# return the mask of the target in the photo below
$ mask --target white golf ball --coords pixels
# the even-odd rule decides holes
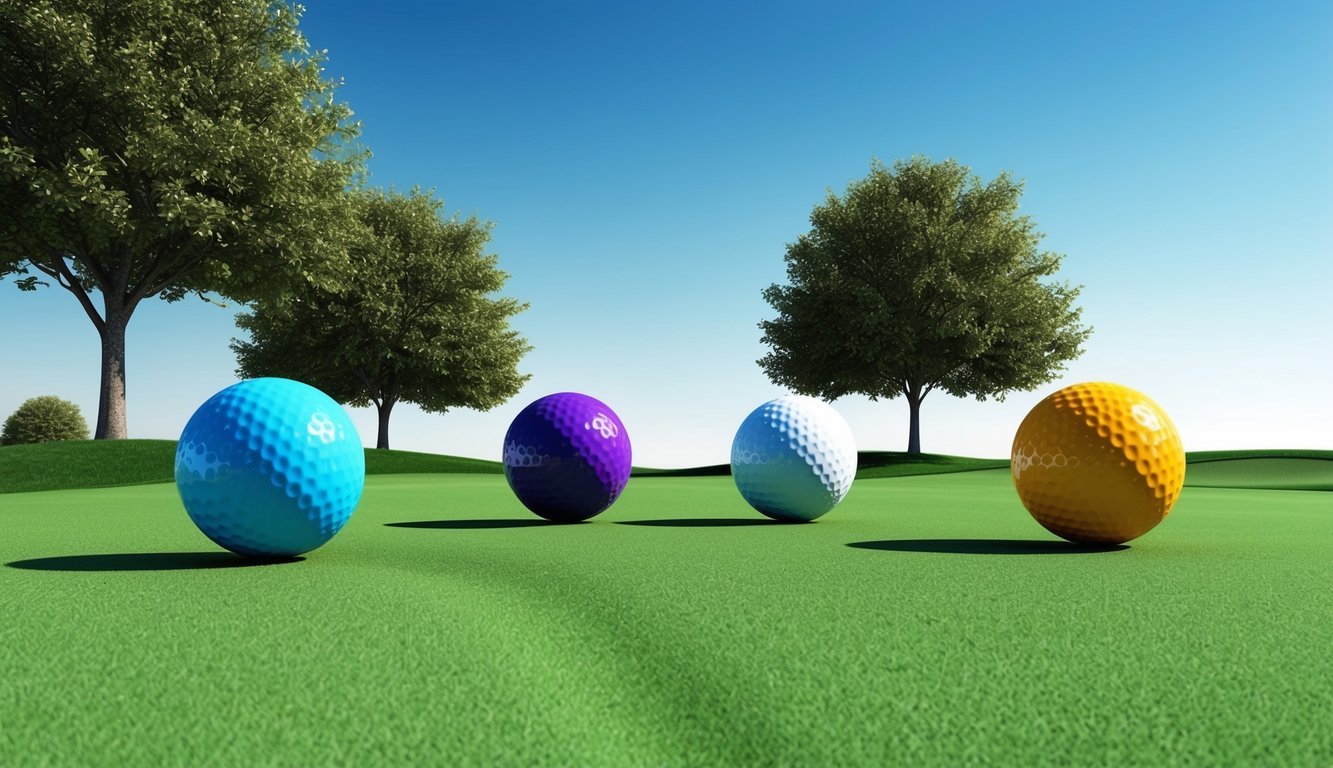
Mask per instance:
[[[857,466],[857,450],[851,429],[839,413],[823,401],[808,396],[790,395],[772,400],[753,411],[742,423],[733,442],[731,460],[733,478],[744,499],[758,511],[777,520],[796,522],[812,521],[833,509],[844,497],[852,484]]]

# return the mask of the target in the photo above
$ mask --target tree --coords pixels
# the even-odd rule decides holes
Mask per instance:
[[[1063,256],[1036,249],[1041,237],[1029,217],[1016,215],[1023,186],[1004,173],[985,185],[965,167],[951,160],[936,164],[916,156],[888,168],[876,161],[867,177],[851,183],[842,198],[830,191],[824,203],[813,208],[810,231],[788,246],[785,257],[789,285],[772,285],[762,293],[778,316],[759,323],[771,351],[757,362],[772,381],[800,393],[831,399],[858,392],[874,399],[905,397],[910,409],[908,453],[920,453],[920,405],[935,388],[959,397],[1004,399],[1006,391],[1032,389],[1055,378],[1067,362],[1079,356],[1092,329],[1079,326],[1081,310],[1073,305],[1081,287],[1040,280],[1057,272]]]
[[[77,404],[62,399],[56,396],[47,395],[31,398],[22,403],[5,421],[0,431],[0,445],[14,445],[69,440],[86,440],[88,436],[88,427]]]
[[[125,328],[139,304],[152,296],[175,302],[190,294],[245,300],[277,290],[290,281],[336,282],[341,196],[361,157],[350,143],[357,131],[346,106],[334,101],[335,84],[322,76],[323,54],[312,51],[297,29],[300,7],[266,0],[0,0],[0,210],[0,279],[11,274],[24,292],[53,282],[74,296],[101,336],[101,383],[95,437],[125,438]]]
[[[441,220],[442,201],[415,189],[407,195],[367,191],[352,194],[363,233],[350,253],[354,280],[343,289],[312,287],[302,292],[257,302],[252,312],[238,316],[238,326],[249,333],[249,341],[233,340],[240,377],[279,376],[306,381],[347,406],[375,405],[378,412],[377,448],[388,449],[390,415],[397,402],[411,402],[434,414],[458,407],[488,410],[515,395],[529,376],[517,373],[518,360],[531,348],[507,322],[528,306],[513,299],[493,296],[509,276],[497,268],[497,256],[483,253],[491,227],[474,218]]]

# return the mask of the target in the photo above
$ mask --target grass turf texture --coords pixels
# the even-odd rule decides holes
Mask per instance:
[[[0,493],[106,487],[172,482],[176,441],[165,440],[128,440],[120,441],[77,441],[0,447]],[[1333,451],[1307,450],[1203,451],[1189,454],[1186,485],[1290,490],[1333,490]],[[859,452],[857,479],[866,479],[1006,468],[1009,461],[930,454],[911,455],[899,452],[865,451]],[[366,449],[367,475],[434,473],[502,474],[500,462],[414,452]],[[635,477],[713,477],[730,475],[729,464],[679,469],[634,468]]]
[[[0,447],[0,493],[106,487],[174,482],[175,440],[122,440],[118,441],[75,441]],[[499,474],[504,470],[499,462],[461,457],[403,451],[366,449],[366,474],[464,473]]]
[[[842,506],[814,525],[769,524],[742,502],[728,478],[635,479],[615,507],[588,524],[547,525],[525,512],[496,475],[370,476],[362,505],[340,536],[301,562],[252,566],[214,548],[188,521],[170,485],[0,496],[6,567],[0,568],[0,764],[63,763],[535,764],[1328,764],[1333,761],[1326,641],[1333,629],[1330,497],[1322,493],[1190,488],[1161,527],[1119,551],[1082,551],[1046,535],[1018,504],[1006,470],[858,481]]]

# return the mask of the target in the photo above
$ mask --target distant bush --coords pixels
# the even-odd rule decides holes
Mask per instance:
[[[89,430],[78,406],[58,397],[49,395],[32,398],[22,403],[4,423],[0,433],[0,445],[30,444],[66,440],[83,440],[89,438]]]

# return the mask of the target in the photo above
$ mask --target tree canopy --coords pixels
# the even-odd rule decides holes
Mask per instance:
[[[530,347],[508,321],[528,305],[496,295],[507,278],[495,255],[485,253],[491,227],[474,217],[441,219],[442,201],[418,189],[405,194],[359,191],[352,194],[361,232],[350,252],[352,277],[343,288],[333,289],[312,285],[303,290],[257,301],[252,312],[238,316],[238,326],[249,333],[249,340],[233,340],[241,377],[280,376],[306,381],[345,405],[375,405],[379,415],[378,448],[389,447],[389,418],[396,402],[413,402],[427,412],[442,413],[457,407],[488,410],[515,395],[529,376],[518,373],[517,364]]]
[[[261,0],[0,0],[0,210],[0,279],[11,274],[23,291],[54,283],[72,294],[101,335],[103,352],[96,438],[125,438],[125,327],[139,303],[154,296],[173,302],[193,293],[247,300],[294,282],[330,283],[338,280],[342,193],[358,167],[350,109],[334,99],[336,84],[323,76],[323,54],[312,50],[298,30],[299,5]]]
[[[872,399],[906,397],[910,411],[908,452],[920,452],[919,408],[923,399],[937,388],[957,397],[1002,398],[1011,390],[1030,390],[1055,378],[1067,362],[1079,356],[1092,329],[1079,325],[1081,310],[1074,305],[1080,288],[1044,279],[1058,271],[1063,256],[1037,249],[1042,236],[1028,216],[1017,215],[1023,185],[1004,173],[986,184],[954,160],[937,163],[916,156],[889,168],[875,161],[868,176],[850,184],[842,197],[830,191],[810,215],[811,229],[786,248],[787,285],[771,285],[762,294],[778,315],[759,324],[770,351],[758,363],[772,381],[799,393],[833,399],[858,392]]]

